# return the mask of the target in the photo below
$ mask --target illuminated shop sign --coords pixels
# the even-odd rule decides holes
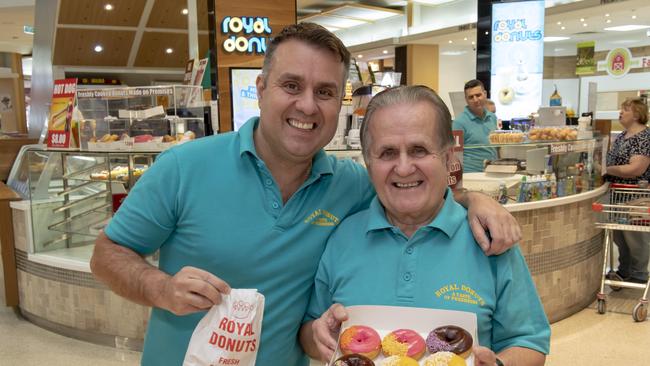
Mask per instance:
[[[640,57],[633,57],[629,49],[627,48],[617,48],[609,51],[604,61],[598,61],[597,68],[598,71],[606,71],[611,77],[620,78],[628,74],[631,68],[641,68],[650,67],[650,57],[646,56]]]
[[[542,101],[543,49],[544,27],[544,1],[524,1],[493,4],[491,31],[492,40],[491,63],[491,95],[496,105],[498,117],[505,120],[527,116],[531,113],[537,111]]]
[[[266,50],[268,40],[272,32],[269,25],[269,21],[267,17],[225,17],[222,22],[221,27],[222,34],[229,36],[223,43],[223,49],[228,53],[237,52],[251,54],[264,54]]]

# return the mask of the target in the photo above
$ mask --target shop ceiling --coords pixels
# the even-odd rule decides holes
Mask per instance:
[[[53,61],[55,65],[78,67],[93,67],[182,68],[187,58],[187,17],[183,12],[187,2],[183,0],[59,0]],[[546,36],[569,36],[574,42],[583,38],[593,40],[607,35],[603,29],[606,25],[635,24],[650,25],[650,0],[626,0],[600,5],[607,1],[595,0],[571,1],[567,0],[553,0],[555,7],[547,9]],[[30,4],[33,23],[33,0],[11,1],[0,0],[0,50],[9,45],[15,48],[14,52],[29,53],[31,46],[30,36],[22,33],[22,25],[29,22]],[[346,4],[358,4],[383,8],[393,12],[402,12],[407,1],[385,0],[347,1],[322,0],[297,0],[297,11],[299,19],[310,18]],[[475,37],[475,30],[459,31],[458,26],[448,29],[438,30],[415,36],[403,37],[398,44],[411,43],[444,44],[469,45]],[[208,33],[207,16],[198,16],[199,40],[199,54],[204,55],[208,47]],[[197,0],[197,11],[199,15],[207,13],[206,1]],[[388,46],[395,45],[395,40],[389,40],[375,47],[380,53]],[[638,17],[633,24],[629,19],[633,13]],[[95,52],[96,45],[101,45],[103,51]],[[104,9],[107,2],[113,6],[111,10]],[[351,48],[355,53],[362,48],[356,46]],[[20,6],[6,7],[13,3]],[[605,23],[609,18],[612,23]],[[580,18],[587,19],[581,23]]]

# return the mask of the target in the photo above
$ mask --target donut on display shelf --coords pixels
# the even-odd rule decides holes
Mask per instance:
[[[437,352],[452,352],[463,358],[467,358],[471,353],[473,342],[472,336],[464,329],[457,326],[449,325],[436,328],[429,333],[426,343],[428,349],[430,353],[434,354]]]
[[[341,357],[336,360],[331,366],[375,366],[374,362],[370,359],[362,355],[358,354],[349,354]]]
[[[409,329],[399,329],[390,333],[384,337],[381,343],[382,351],[386,357],[395,355],[400,356],[407,356],[419,360],[424,355],[425,349],[425,340],[416,332]]]
[[[467,366],[467,364],[463,358],[451,352],[438,352],[425,358],[423,365],[426,366]]]
[[[339,346],[343,354],[359,354],[371,359],[373,359],[377,357],[381,349],[381,340],[379,334],[372,328],[360,325],[353,325],[345,330],[341,335],[339,341]]]

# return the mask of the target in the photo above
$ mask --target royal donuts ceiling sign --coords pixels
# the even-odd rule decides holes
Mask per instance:
[[[268,41],[272,31],[267,17],[231,17],[229,16],[224,18],[221,24],[221,32],[227,37],[223,42],[222,46],[225,52],[230,53],[236,52],[250,54],[264,54],[266,50]]]

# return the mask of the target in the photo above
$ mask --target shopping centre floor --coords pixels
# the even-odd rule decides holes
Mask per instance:
[[[609,312],[603,315],[598,315],[593,305],[564,320],[552,324],[551,353],[545,365],[554,366],[601,366],[609,365],[644,366],[650,365],[650,321],[635,324],[630,314],[642,292],[638,290],[625,289],[612,295],[608,304]],[[40,366],[45,364],[49,366],[132,366],[139,365],[140,353],[100,346],[56,334],[40,328],[21,318],[11,308],[0,306],[0,366]],[[2,273],[0,269],[0,304],[4,304],[4,290],[2,286]]]

